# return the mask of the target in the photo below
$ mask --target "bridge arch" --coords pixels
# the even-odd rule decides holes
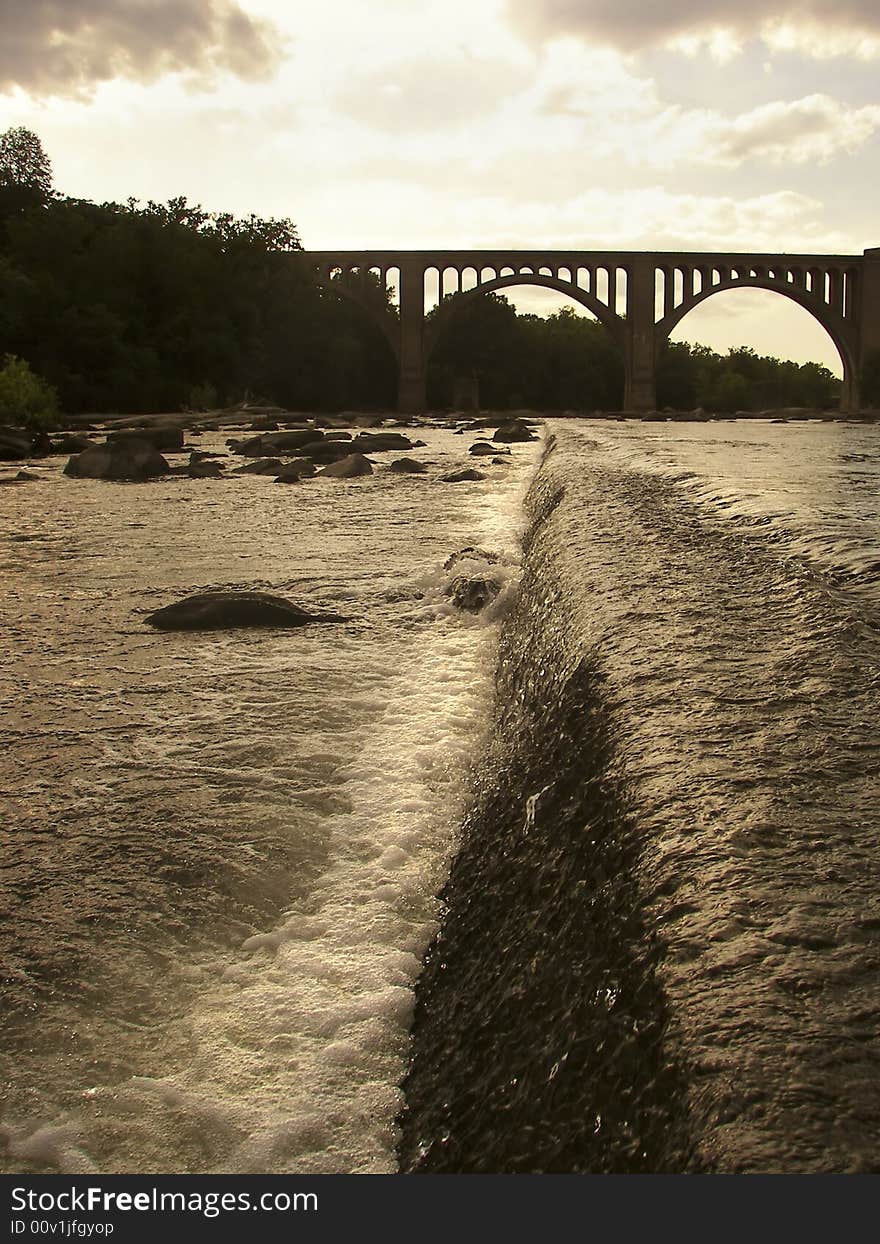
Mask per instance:
[[[481,331],[475,337],[467,309],[478,307],[481,297],[512,289],[540,288],[562,297],[573,329],[566,329],[563,315],[553,352],[558,364],[546,395],[552,408],[567,409],[578,407],[620,409],[625,389],[627,364],[624,321],[589,293],[548,273],[515,271],[483,282],[480,286],[446,299],[426,318],[424,346],[426,393],[430,407],[440,409],[468,403],[477,397],[476,381],[479,377],[479,392],[490,408],[523,407],[535,403],[534,370],[527,364],[521,368],[516,361],[517,352],[500,357],[492,348],[487,352],[476,343],[484,341]],[[519,341],[512,319],[517,315],[516,307],[508,304],[503,310],[487,308],[487,341]],[[580,316],[574,308],[581,307],[590,315]],[[481,313],[477,311],[478,323],[483,323]]]
[[[480,295],[518,286],[526,285],[543,287],[562,294],[583,306],[601,323],[608,329],[612,337],[621,350],[625,349],[624,320],[592,293],[575,284],[567,282],[551,275],[522,271],[496,277],[461,292],[455,297],[438,305],[436,317],[426,329],[424,347],[426,364],[429,359],[448,322],[462,307]]]
[[[842,410],[849,410],[858,406],[858,376],[857,343],[852,337],[850,326],[840,313],[823,300],[827,292],[826,282],[810,282],[811,288],[788,279],[781,279],[766,275],[766,271],[759,268],[745,269],[742,275],[720,274],[721,278],[715,283],[705,284],[696,292],[686,292],[680,305],[666,312],[655,324],[655,359],[659,357],[671,334],[681,321],[695,308],[717,294],[737,289],[756,289],[776,294],[793,302],[807,311],[827,334],[838,352],[843,375],[840,404]]]

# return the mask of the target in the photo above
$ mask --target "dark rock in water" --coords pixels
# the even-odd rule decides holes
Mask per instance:
[[[350,442],[352,440],[352,436],[349,431],[329,431],[325,433],[324,438],[327,441],[346,441]]]
[[[17,427],[4,426],[0,428],[0,460],[7,461],[16,461],[32,456],[33,438],[26,429]]]
[[[52,442],[52,452],[56,454],[67,454],[78,453],[90,447],[93,443],[87,436],[79,434],[66,434],[56,438]]]
[[[393,450],[405,450],[413,448],[411,440],[403,434],[392,432],[382,432],[378,433],[362,432],[352,441],[352,446],[355,451],[362,453],[375,453]]]
[[[468,546],[451,554],[444,564],[444,570],[448,571],[461,560],[479,560],[491,564],[498,564],[499,556],[495,553],[488,551],[477,546]]]
[[[513,420],[499,426],[492,439],[501,443],[531,442],[539,439],[526,424]]]
[[[365,456],[359,453],[353,453],[339,461],[326,466],[322,471],[318,472],[318,478],[327,477],[346,479],[370,475],[374,472],[372,466]]]
[[[279,431],[279,427],[278,423],[271,419],[265,418],[266,419],[255,420],[250,426],[250,430],[256,432],[274,432]]]
[[[397,473],[412,474],[418,474],[425,473],[428,469],[425,464],[410,458],[405,457],[393,461],[390,466],[390,470]]]
[[[189,478],[196,479],[207,479],[230,478],[224,474],[222,463],[210,461],[191,461],[185,469]]]
[[[158,450],[175,451],[183,448],[184,440],[183,428],[176,425],[159,424],[155,426],[112,431],[107,434],[107,444],[122,442],[137,441],[148,444]]]
[[[13,477],[4,479],[0,479],[0,485],[21,483],[39,480],[41,477],[31,472],[21,470]]]
[[[276,474],[275,483],[295,483],[315,475],[316,469],[313,463],[307,459],[299,459],[299,460],[282,465]]]
[[[500,456],[494,456],[491,461],[493,465],[509,465],[508,458]]]
[[[139,439],[117,441],[93,446],[79,454],[71,457],[64,471],[66,475],[77,478],[87,478],[120,481],[140,481],[169,474],[170,468],[164,457],[154,447]]]
[[[145,620],[152,626],[165,630],[210,630],[246,627],[269,627],[292,628],[314,623],[331,623],[347,621],[344,617],[332,614],[314,615],[281,597],[259,592],[216,591],[192,596],[148,615]]]
[[[297,450],[297,454],[321,465],[337,462],[354,452],[355,441],[339,441],[324,440],[316,442],[312,442],[303,446]]]
[[[235,474],[276,475],[282,469],[283,465],[282,460],[278,458],[263,458],[242,465],[233,469]]]
[[[460,576],[455,578],[446,589],[444,594],[449,597],[456,607],[467,612],[478,613],[497,596],[500,590],[500,585],[493,579],[482,577],[474,577]]]
[[[497,453],[497,447],[486,441],[477,441],[469,449],[469,454],[475,456],[491,456]]]
[[[479,481],[483,480],[487,477],[482,473],[474,468],[463,468],[444,475],[440,477],[441,482],[456,483],[460,482]]]
[[[313,429],[273,432],[244,440],[231,439],[226,443],[235,453],[243,456],[259,458],[275,455],[299,452],[302,446],[322,441],[323,433]]]

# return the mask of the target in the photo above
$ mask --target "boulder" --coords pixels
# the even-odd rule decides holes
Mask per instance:
[[[215,591],[192,596],[156,611],[146,617],[146,622],[161,630],[210,630],[246,627],[270,627],[291,628],[319,622],[342,622],[348,620],[338,615],[330,614],[318,615],[312,614],[281,597],[259,592]]]
[[[275,483],[296,483],[301,480],[315,475],[316,469],[313,463],[307,459],[302,459],[282,465],[278,471],[275,479]]]
[[[283,432],[273,432],[244,440],[231,439],[226,443],[237,455],[260,458],[281,454],[299,452],[302,446],[322,441],[323,433],[313,429],[303,429]]]
[[[516,420],[512,420],[499,426],[492,439],[501,443],[531,442],[539,439],[527,425]]]
[[[469,454],[473,456],[490,456],[494,455],[498,452],[497,447],[486,441],[477,441],[469,449]]]
[[[31,472],[23,470],[19,470],[15,476],[3,479],[0,479],[0,485],[14,484],[39,480],[41,477]]]
[[[411,440],[403,434],[394,432],[381,432],[377,433],[361,432],[351,443],[354,450],[361,453],[371,453],[384,452],[392,450],[404,450],[413,448]]]
[[[93,443],[86,435],[78,434],[66,434],[55,438],[52,442],[52,454],[68,454],[78,453],[90,447]]]
[[[5,425],[0,428],[0,460],[7,461],[17,461],[31,456],[33,445],[33,437],[27,429]]]
[[[427,472],[428,468],[425,464],[410,458],[405,457],[393,461],[390,466],[390,470],[397,473],[412,474],[421,474]]]
[[[237,468],[233,468],[234,473],[241,474],[270,475],[277,475],[284,465],[280,458],[263,458],[243,464]]]
[[[128,442],[139,441],[147,444],[158,450],[173,451],[182,450],[184,442],[184,435],[183,428],[178,425],[161,424],[156,426],[110,431],[107,435],[107,443]]]
[[[140,481],[168,474],[171,469],[164,457],[154,447],[139,439],[132,439],[91,446],[86,450],[70,458],[63,474],[76,478],[85,478],[121,481]]]
[[[372,466],[366,457],[359,453],[352,453],[346,457],[325,467],[322,471],[318,472],[318,478],[327,477],[346,479],[370,475],[374,472]]]
[[[444,594],[450,598],[455,607],[467,612],[478,613],[497,596],[501,586],[492,578],[459,576],[447,587]]]
[[[440,477],[441,482],[453,483],[485,480],[486,476],[483,473],[473,468],[464,468],[445,474]]]
[[[352,434],[348,431],[329,431],[324,434],[324,440],[329,441],[352,441]]]
[[[322,465],[338,462],[342,459],[351,455],[355,445],[355,441],[339,441],[323,440],[306,444],[296,451],[297,455]]]

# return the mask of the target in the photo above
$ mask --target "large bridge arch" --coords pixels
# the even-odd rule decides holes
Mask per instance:
[[[426,316],[424,349],[426,384],[438,409],[445,407],[456,391],[455,381],[470,375],[480,377],[479,389],[491,408],[533,406],[528,368],[520,372],[511,356],[509,367],[498,366],[498,357],[492,350],[485,357],[478,348],[471,358],[468,308],[476,308],[482,299],[504,291],[546,290],[556,295],[554,311],[562,302],[588,335],[571,340],[565,334],[560,339],[561,370],[550,387],[555,390],[549,406],[561,409],[587,405],[591,408],[620,409],[626,380],[626,322],[599,298],[568,280],[544,272],[520,271],[499,276],[486,274],[479,285],[448,294]],[[600,355],[607,363],[607,383],[584,380]],[[506,315],[500,314],[500,333],[505,334]],[[515,316],[516,308],[508,305],[509,315]],[[577,315],[578,308],[589,314]],[[600,337],[591,336],[593,329]]]
[[[850,326],[842,316],[810,291],[791,282],[757,275],[744,275],[710,284],[685,298],[679,306],[666,313],[655,325],[655,357],[658,358],[673,331],[690,312],[717,294],[739,289],[752,289],[765,291],[787,299],[804,309],[826,333],[838,352],[843,376],[840,404],[843,411],[857,408],[859,381],[857,349]]]
[[[538,272],[519,272],[486,280],[472,288],[457,293],[439,304],[437,308],[437,314],[426,331],[424,348],[426,365],[451,318],[464,306],[479,296],[505,289],[524,286],[535,286],[550,289],[567,297],[578,303],[591,313],[611,333],[612,337],[621,350],[625,350],[625,325],[623,319],[606,304],[589,292],[572,282]]]

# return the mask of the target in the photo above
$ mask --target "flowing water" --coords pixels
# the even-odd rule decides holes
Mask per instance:
[[[371,478],[281,486],[264,476],[127,485],[65,479],[59,461],[34,464],[44,480],[0,489],[4,644],[2,746],[3,1114],[7,1169],[190,1171],[382,1171],[392,1168],[414,978],[436,917],[436,895],[452,851],[462,785],[490,703],[494,635],[517,575],[519,502],[540,446],[520,446],[482,482],[444,484],[436,476],[465,458],[469,439],[426,430],[427,476],[392,475],[385,454]],[[348,624],[288,630],[158,633],[143,622],[144,613],[182,596],[216,586],[272,590],[314,610],[348,615]],[[499,553],[503,592],[479,619],[453,609],[443,590],[469,563],[444,571],[450,553],[476,543]]]
[[[61,479],[57,462],[39,482],[0,489],[0,564],[4,637],[2,770],[5,1161],[8,1170],[300,1171],[467,1170],[880,1170],[880,1026],[877,778],[880,753],[880,427],[852,424],[550,422],[545,456],[522,503],[542,449],[522,445],[483,482],[457,485],[391,475],[281,487],[262,477],[124,486]],[[289,632],[153,633],[142,614],[178,596],[216,586],[259,588],[350,617],[348,624]],[[479,619],[455,612],[444,595],[447,555],[470,543],[501,553],[502,596]],[[440,469],[460,460],[469,441],[432,429],[424,455]]]

